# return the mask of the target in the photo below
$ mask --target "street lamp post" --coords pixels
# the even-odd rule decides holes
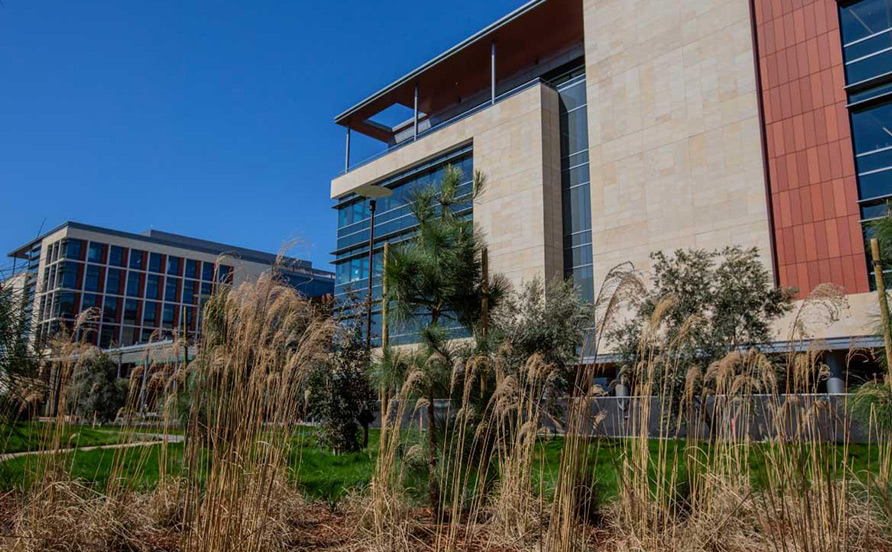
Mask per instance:
[[[369,199],[370,217],[368,264],[367,310],[366,315],[366,347],[369,352],[371,348],[372,311],[373,305],[372,295],[373,283],[374,241],[375,229],[375,219],[377,204],[377,199],[389,197],[393,194],[392,190],[388,188],[372,185],[365,185],[356,190],[356,194],[362,197]]]

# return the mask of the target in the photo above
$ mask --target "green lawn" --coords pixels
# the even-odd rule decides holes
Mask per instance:
[[[336,502],[352,491],[361,491],[367,488],[372,478],[377,453],[379,432],[372,430],[368,450],[338,456],[317,446],[311,428],[298,430],[293,441],[295,445],[290,457],[291,476],[310,499]],[[64,456],[74,477],[94,484],[101,489],[109,482],[118,450],[94,450],[69,453]],[[123,474],[133,488],[141,489],[152,488],[161,476],[161,447],[157,445],[126,450]],[[596,479],[604,499],[615,497],[618,490],[617,468],[626,449],[626,441],[607,438],[598,442],[591,448],[596,467]],[[548,496],[552,493],[559,466],[562,438],[542,439],[538,447],[534,468],[534,481]],[[33,455],[0,462],[0,489],[21,488],[32,482],[39,463]],[[863,477],[877,470],[877,448],[859,444],[850,446],[848,460],[856,475]],[[648,444],[654,456],[662,445],[668,452],[667,458],[678,465],[683,478],[685,470],[685,441],[653,441]],[[753,446],[749,460],[754,485],[761,486],[764,482],[766,450],[775,445],[758,444]],[[422,501],[426,488],[426,469],[406,470],[409,493]],[[167,473],[174,476],[181,474],[183,444],[168,444]],[[696,455],[701,459],[711,452],[707,448],[697,448]],[[824,451],[839,453],[841,449],[835,445],[824,445]],[[415,440],[419,437],[414,433],[409,439]]]
[[[0,431],[0,454],[34,451],[43,449],[50,438],[54,428],[52,424],[37,422],[26,422],[4,425]],[[120,430],[116,428],[94,428],[87,426],[72,426],[63,427],[62,439],[63,447],[69,448],[116,444],[121,438]]]

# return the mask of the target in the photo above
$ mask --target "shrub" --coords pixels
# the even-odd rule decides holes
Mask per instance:
[[[66,390],[66,399],[69,411],[84,419],[94,419],[101,423],[113,421],[125,404],[127,393],[127,386],[125,380],[116,380],[117,368],[113,361],[103,353],[96,351],[90,353],[90,357],[78,365]]]
[[[368,376],[369,357],[358,327],[345,327],[336,339],[336,346],[326,362],[321,363],[310,378],[308,389],[309,413],[320,422],[319,439],[322,445],[329,447],[339,454],[358,451],[368,445],[368,425],[372,420],[371,414],[374,407],[374,394]],[[365,430],[361,443],[359,438],[360,423]]]

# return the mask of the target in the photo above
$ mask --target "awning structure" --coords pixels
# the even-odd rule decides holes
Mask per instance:
[[[393,143],[397,129],[372,120],[374,116],[394,105],[399,104],[418,113],[435,115],[459,105],[469,98],[491,89],[494,95],[497,82],[523,72],[551,57],[580,43],[584,34],[582,0],[533,0],[334,118],[337,124],[379,140]]]

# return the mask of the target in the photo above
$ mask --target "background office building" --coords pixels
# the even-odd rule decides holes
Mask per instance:
[[[238,284],[268,271],[277,259],[276,255],[153,230],[137,234],[67,222],[9,254],[22,268],[20,287],[28,298],[31,338],[38,341],[54,334],[64,325],[70,325],[87,309],[98,309],[98,318],[83,326],[84,337],[101,348],[124,347],[164,340],[175,334],[194,339],[200,327],[200,309],[206,299],[221,285]],[[299,291],[309,297],[320,297],[333,294],[334,273],[313,269],[311,262],[285,257],[280,266],[282,276]]]
[[[392,188],[396,194],[379,205],[375,249],[411,237],[414,222],[405,207],[408,190],[438,180],[445,164],[459,164],[469,180],[474,169],[488,176],[488,191],[462,208],[484,232],[489,246],[491,270],[505,275],[516,285],[533,277],[573,277],[585,298],[593,297],[610,269],[626,260],[647,271],[651,252],[689,248],[758,247],[777,284],[798,288],[802,298],[821,282],[840,285],[848,295],[851,311],[822,335],[833,348],[849,348],[852,337],[870,340],[871,270],[865,250],[865,222],[885,214],[892,184],[892,0],[676,0],[534,0],[338,115],[334,121],[348,130],[345,171],[330,183],[338,219],[336,294],[365,287],[369,222],[368,202],[353,192],[371,183]],[[382,152],[368,160],[350,158],[360,136],[380,143]],[[380,253],[376,255],[375,274],[380,277]],[[399,112],[407,114],[404,121],[392,124]]]

